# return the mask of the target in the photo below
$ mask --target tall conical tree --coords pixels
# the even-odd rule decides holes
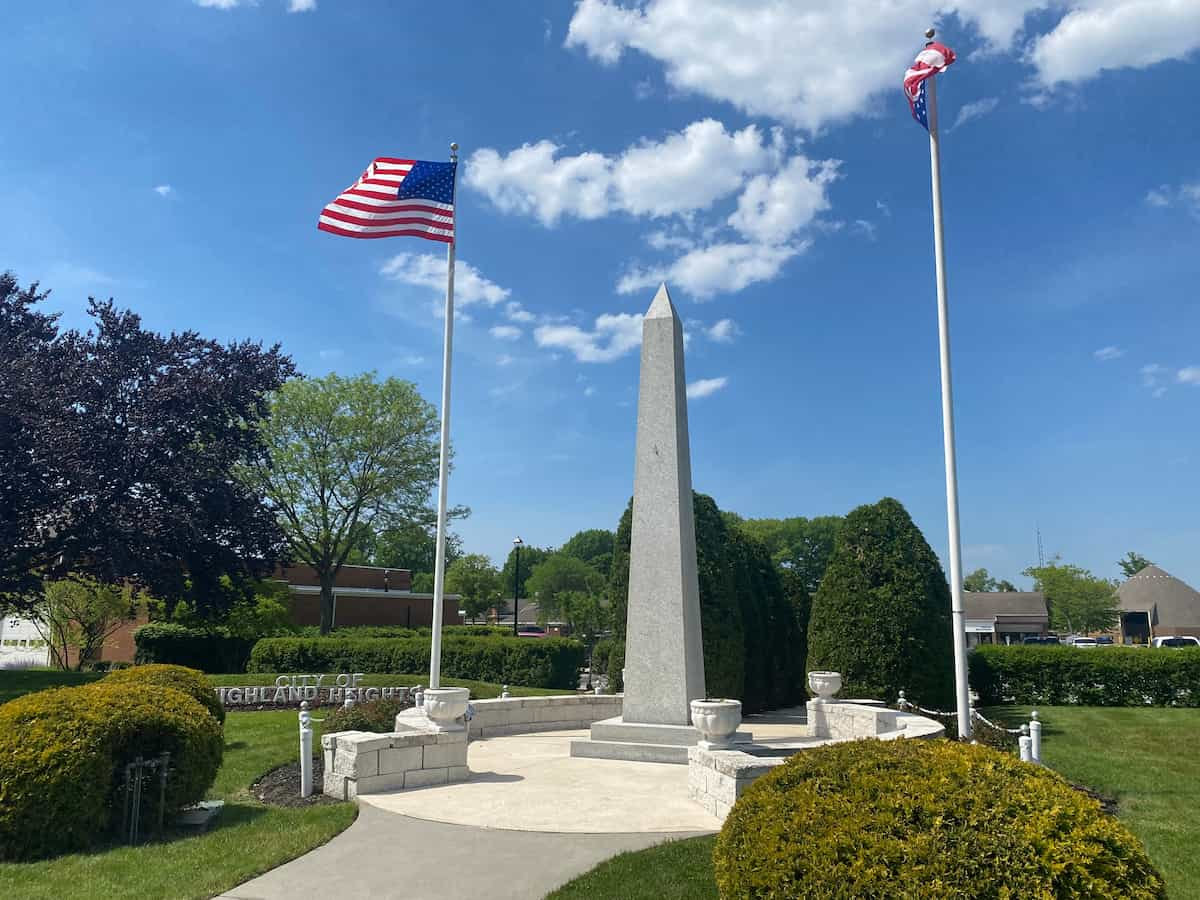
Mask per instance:
[[[807,670],[832,670],[843,674],[842,696],[894,700],[900,689],[914,702],[948,708],[955,697],[949,587],[938,559],[904,507],[895,499],[885,498],[875,504],[858,507],[848,515],[839,534],[830,563],[813,601],[809,625]]]

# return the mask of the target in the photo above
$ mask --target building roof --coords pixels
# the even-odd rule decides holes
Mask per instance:
[[[975,592],[965,591],[963,595],[965,616],[969,618],[1019,617],[1046,618],[1048,614],[1044,593],[1038,592]]]
[[[1167,627],[1190,627],[1200,623],[1200,592],[1155,565],[1149,565],[1121,584],[1117,591],[1121,608],[1127,611],[1152,611],[1155,623]]]

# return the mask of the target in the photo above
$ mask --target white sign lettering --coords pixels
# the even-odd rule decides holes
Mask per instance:
[[[405,686],[361,686],[364,673],[340,673],[338,674],[293,674],[279,675],[272,686],[215,687],[219,701],[227,707],[270,705],[283,706],[298,706],[301,701],[307,701],[311,705],[333,704],[340,705],[346,700],[363,701],[382,699],[406,700],[412,688]]]

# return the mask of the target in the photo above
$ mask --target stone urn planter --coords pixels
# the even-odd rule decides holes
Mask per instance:
[[[466,726],[456,721],[466,715],[469,697],[469,688],[451,687],[449,688],[427,688],[424,692],[424,700],[423,709],[427,717],[442,730],[461,730]]]
[[[736,700],[706,698],[691,701],[690,706],[693,726],[701,733],[703,738],[698,745],[705,749],[721,749],[731,747],[733,737],[742,719],[741,702]]]
[[[808,676],[809,686],[821,702],[828,703],[840,690],[842,686],[842,678],[840,673],[827,671],[811,671]]]

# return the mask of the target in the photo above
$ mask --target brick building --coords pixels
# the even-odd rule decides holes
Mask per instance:
[[[433,621],[433,594],[412,592],[411,571],[403,569],[349,565],[342,565],[334,586],[334,627],[370,625],[413,627],[431,626]],[[291,593],[293,621],[298,625],[318,625],[320,621],[320,583],[316,571],[305,563],[280,568],[275,577],[288,584]],[[443,625],[461,624],[463,620],[459,612],[458,595],[446,594],[442,620]]]

